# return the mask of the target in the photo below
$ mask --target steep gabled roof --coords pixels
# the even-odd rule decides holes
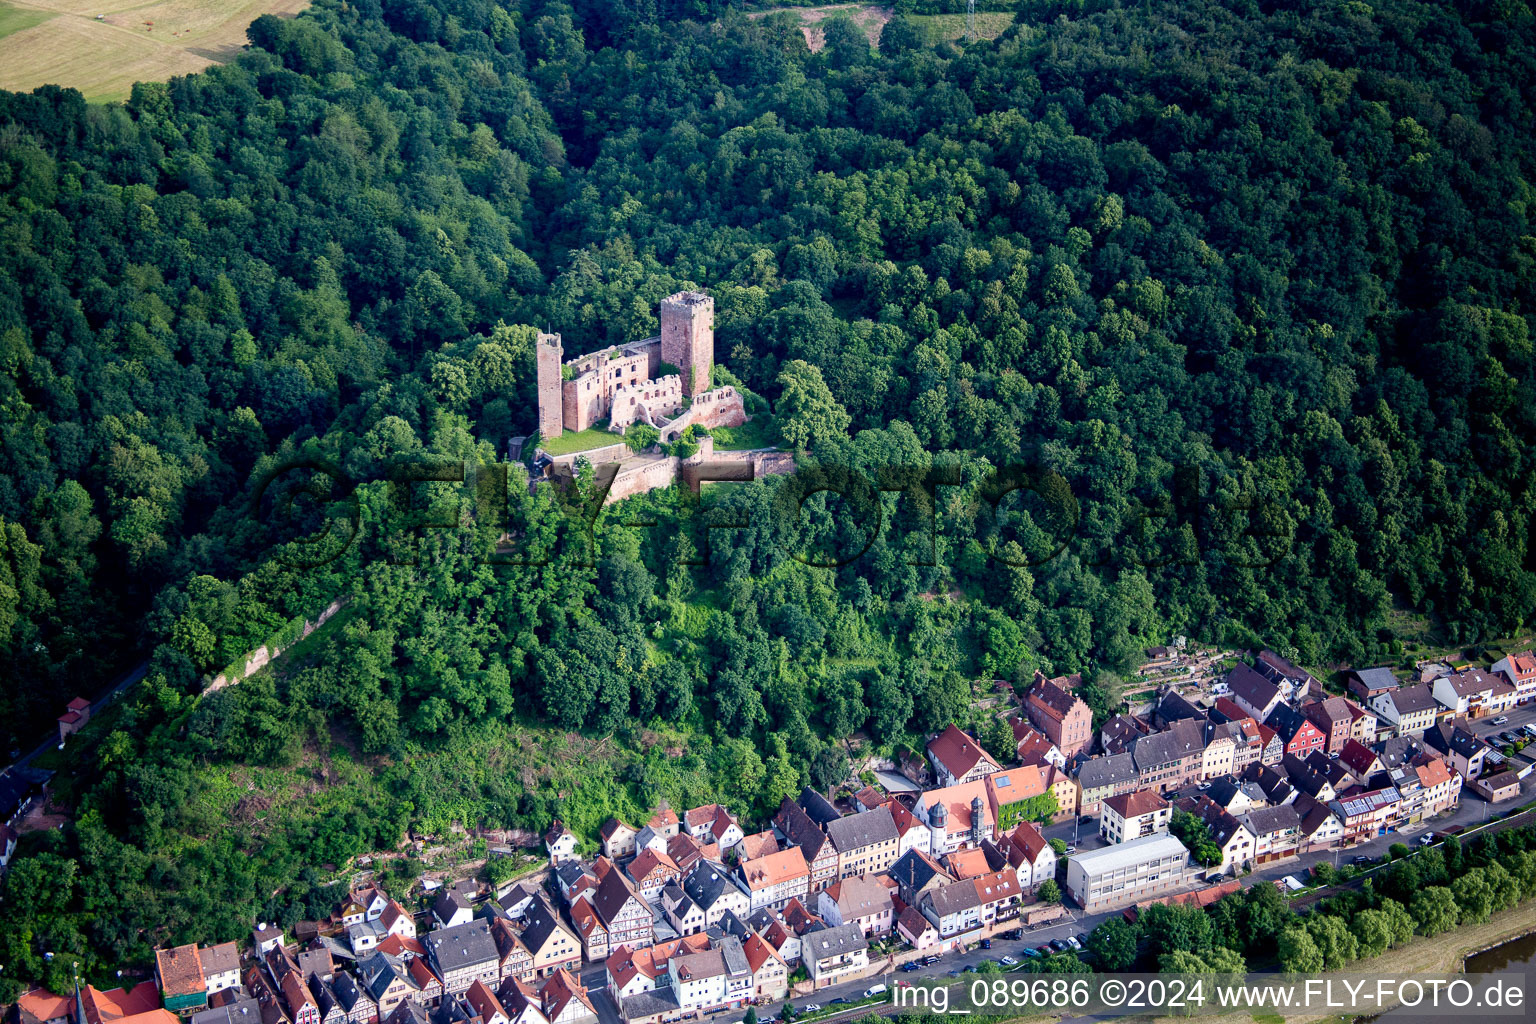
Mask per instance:
[[[1064,721],[1079,705],[1086,707],[1080,699],[1066,689],[1051,680],[1043,680],[1035,684],[1025,696],[1028,704],[1047,716],[1058,721]]]
[[[894,819],[888,807],[881,806],[871,811],[839,818],[827,824],[826,831],[838,850],[844,853],[887,842],[896,842],[899,838]]]
[[[999,770],[997,763],[981,748],[980,744],[951,723],[928,744],[928,752],[933,759],[944,767],[955,778],[962,778],[983,761],[993,770]]]
[[[1246,663],[1238,663],[1227,676],[1227,685],[1234,696],[1240,697],[1253,707],[1261,709],[1267,707],[1280,696],[1279,687]]]

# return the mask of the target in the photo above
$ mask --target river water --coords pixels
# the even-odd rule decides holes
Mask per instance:
[[[1536,932],[1507,942],[1468,957],[1465,963],[1465,974],[1523,974],[1533,978],[1532,966],[1536,961]],[[1446,1021],[1444,1017],[1430,1018],[1422,1014],[1417,1014],[1406,1008],[1400,1008],[1378,1015],[1357,1018],[1357,1024],[1372,1022],[1383,1024],[1411,1024],[1415,1021],[1432,1020],[1439,1022]]]

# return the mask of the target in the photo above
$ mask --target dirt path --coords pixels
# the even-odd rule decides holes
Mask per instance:
[[[755,18],[763,17],[769,14],[787,12],[796,15],[801,22],[801,28],[811,52],[818,52],[825,47],[824,31],[821,24],[826,18],[839,14],[846,14],[864,31],[872,47],[878,48],[879,39],[884,27],[893,17],[892,7],[861,4],[837,4],[817,7],[789,7],[753,13],[749,16]]]

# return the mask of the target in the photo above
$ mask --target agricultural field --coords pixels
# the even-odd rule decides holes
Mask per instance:
[[[196,71],[231,58],[244,45],[246,27],[264,12],[290,17],[308,5],[305,0],[27,0],[0,0],[0,88],[25,92],[47,83],[76,88],[91,100],[125,100],[135,81],[163,80]]]

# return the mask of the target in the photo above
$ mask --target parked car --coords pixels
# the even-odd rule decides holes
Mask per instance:
[[[1008,932],[1007,932],[1005,937],[1011,940],[1018,940],[1022,938],[1022,929],[1014,929]]]
[[[1012,966],[1018,963],[1016,959],[1007,955],[1005,955],[998,958],[998,963],[1004,966]]]
[[[970,973],[974,973],[977,969],[975,965],[968,964],[961,968],[960,972],[961,974]]]
[[[913,961],[905,964],[901,967],[901,971],[909,973],[915,971],[920,970],[922,966],[920,963]]]
[[[831,999],[828,1005],[839,1005],[846,1004],[850,1001],[844,997]]]
[[[989,950],[992,948],[992,940],[989,938],[983,938],[980,944],[981,948]]]
[[[936,954],[931,954],[924,958],[923,963],[927,965],[931,965],[940,962],[942,955]]]
[[[1435,840],[1432,832],[1419,837],[1419,844],[1426,846],[1431,845]]]
[[[1083,947],[1079,939],[1074,936],[1070,936],[1064,941],[1075,951],[1080,951]]]
[[[1356,855],[1351,857],[1349,863],[1353,865],[1362,865],[1372,863],[1372,858],[1365,855]]]
[[[1022,950],[1022,954],[1027,957],[1037,958],[1043,956],[1043,955],[1039,949],[1032,947],[1026,947]]]
[[[819,1012],[823,1008],[818,1004],[813,1004],[808,1004],[801,1008],[801,1012],[806,1014]]]
[[[877,984],[864,991],[864,998],[872,998],[887,993],[887,986],[884,984]]]
[[[1499,716],[1492,720],[1492,725],[1505,725],[1509,720],[1507,716]]]
[[[1065,939],[1057,939],[1051,941],[1050,946],[1057,952],[1067,952],[1071,947]]]
[[[1038,956],[1045,957],[1052,955],[1055,951],[1050,944],[1045,944],[1036,948],[1035,951]]]

